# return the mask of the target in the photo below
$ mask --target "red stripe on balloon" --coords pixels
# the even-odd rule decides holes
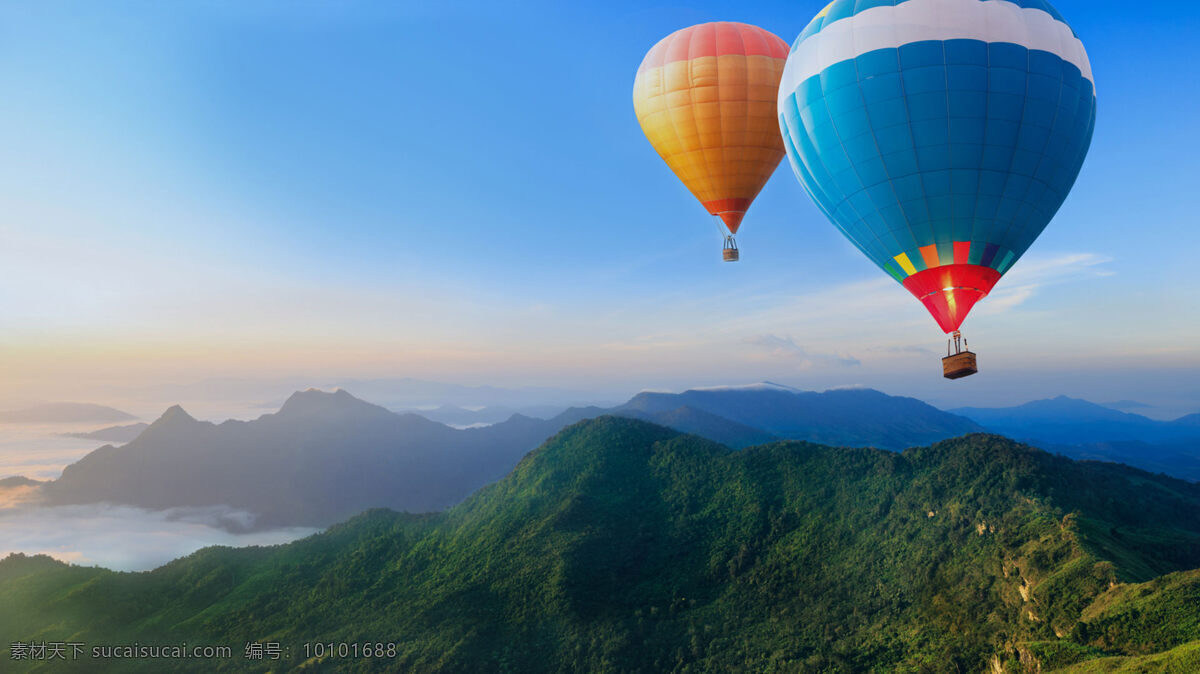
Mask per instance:
[[[999,272],[988,267],[970,264],[951,264],[920,271],[904,279],[903,285],[922,302],[944,332],[948,333],[958,330],[975,303],[989,293],[1001,276]]]
[[[971,244],[969,241],[965,242],[956,242],[953,243],[953,250],[954,264],[968,264]]]
[[[732,234],[736,234],[746,212],[753,200],[742,198],[729,198],[731,199],[712,200],[701,203],[710,214],[720,217]]]
[[[746,211],[752,203],[753,199],[741,198],[729,198],[702,202],[702,205],[707,209],[710,214],[715,215],[728,211]]]

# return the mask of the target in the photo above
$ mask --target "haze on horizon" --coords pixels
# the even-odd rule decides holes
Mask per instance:
[[[824,3],[815,2],[691,3],[691,9],[636,3],[402,6],[382,3],[128,3],[119,14],[89,3],[8,4],[0,8],[0,77],[10,102],[0,117],[0,408],[41,400],[131,401],[161,412],[179,386],[221,377],[287,383],[286,390],[347,380],[407,377],[476,385],[551,386],[619,400],[637,391],[771,380],[809,390],[859,384],[945,406],[1010,404],[1061,394],[1102,401],[1131,399],[1183,412],[1200,410],[1200,287],[1193,275],[1200,234],[1196,227],[1200,90],[1179,86],[1175,74],[1200,25],[1200,8],[1173,2],[1131,14],[1113,3],[1056,2],[1088,47],[1098,86],[1098,126],[1090,154],[1070,197],[1041,238],[967,321],[963,330],[980,357],[981,375],[953,383],[941,380],[937,360],[945,340],[919,303],[854,250],[815,208],[785,166],[778,170],[747,216],[738,265],[721,264],[710,219],[664,167],[639,130],[629,101],[634,71],[649,45],[679,26],[716,19],[755,22],[790,42]]]

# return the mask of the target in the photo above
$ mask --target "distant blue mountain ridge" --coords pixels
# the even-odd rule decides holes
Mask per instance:
[[[957,408],[948,411],[974,420],[991,431],[1078,459],[1112,461],[1189,480],[1200,481],[1200,412],[1169,421],[1160,421],[1067,396],[1052,398],[1004,408]]]
[[[1076,444],[1119,441],[1164,442],[1200,437],[1200,413],[1189,415],[1173,421],[1159,421],[1134,413],[1122,411],[1080,399],[1062,396],[1050,399],[1038,400],[1011,407],[991,408],[964,407],[947,410],[951,413],[969,418],[995,432],[1018,439],[1044,442]]]
[[[49,504],[112,503],[159,509],[187,506],[229,505],[259,515],[255,526],[326,526],[374,506],[420,513],[444,509],[508,473],[529,452],[570,424],[605,415],[631,417],[691,433],[738,449],[782,439],[797,439],[846,446],[869,446],[898,450],[984,430],[978,424],[915,400],[864,389],[806,392],[766,384],[748,387],[692,390],[677,394],[642,393],[616,408],[571,408],[548,420],[515,415],[498,424],[460,430],[411,413],[399,414],[356,398],[344,390],[329,392],[310,390],[293,394],[277,412],[252,421],[228,421],[218,424],[196,420],[176,405],[127,444],[101,447],[67,467],[58,479],[39,488]]]
[[[250,421],[202,422],[175,405],[126,445],[101,447],[65,469],[60,479],[37,487],[47,504],[114,503],[157,509],[187,506],[227,505],[258,514],[257,527],[295,525],[326,526],[370,507],[385,507],[417,513],[445,509],[511,471],[526,454],[570,424],[605,415],[631,417],[697,435],[737,449],[784,440],[801,440],[827,445],[901,450],[973,433],[994,432],[1075,458],[1113,461],[1190,480],[1200,480],[1200,414],[1165,423],[1064,396],[1008,408],[964,408],[945,412],[914,398],[892,396],[870,389],[838,389],[815,393],[763,382],[752,386],[691,389],[680,393],[642,392],[617,407],[573,407],[547,420],[515,414],[501,423],[462,430],[410,413],[398,414],[344,392],[309,390],[293,394],[278,412]]]

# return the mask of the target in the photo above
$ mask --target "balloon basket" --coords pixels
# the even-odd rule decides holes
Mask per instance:
[[[948,341],[948,356],[942,359],[944,377],[952,380],[976,374],[978,371],[975,353],[969,351],[959,331],[954,331],[952,341]],[[952,342],[954,352],[950,353]]]
[[[726,237],[722,253],[723,260],[726,262],[734,262],[739,261],[739,252],[736,243],[732,237]]]
[[[968,376],[978,372],[975,353],[965,351],[960,353],[949,356],[942,359],[944,377],[948,379],[956,379]]]

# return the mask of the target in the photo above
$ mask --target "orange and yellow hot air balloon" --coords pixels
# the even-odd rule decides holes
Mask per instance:
[[[634,111],[646,136],[669,167],[709,212],[720,219],[729,234],[725,237],[724,260],[733,261],[739,259],[734,237],[747,210],[786,153],[779,132],[776,108],[778,87],[789,50],[787,43],[764,29],[741,23],[716,21],[681,29],[664,38],[648,52],[637,72],[633,92]]]

